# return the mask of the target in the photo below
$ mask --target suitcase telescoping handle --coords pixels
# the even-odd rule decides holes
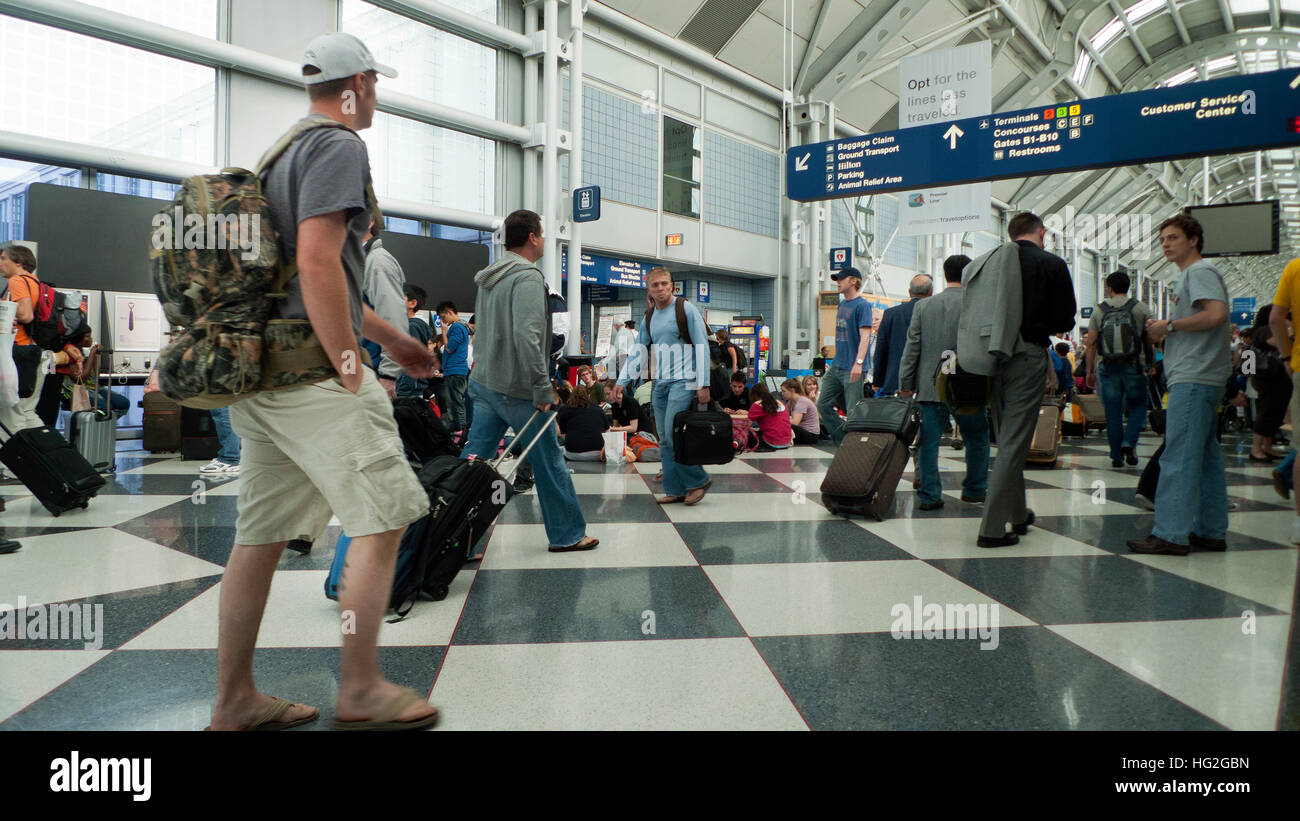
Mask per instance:
[[[539,426],[539,429],[533,438],[516,459],[510,477],[501,477],[512,483],[516,473],[534,446],[539,442],[541,438],[551,427],[558,417],[558,412],[553,411],[547,414],[545,422]],[[521,438],[541,412],[536,410],[520,431],[516,432],[516,438]],[[509,447],[491,464],[493,469],[499,472],[500,466],[509,452]]]

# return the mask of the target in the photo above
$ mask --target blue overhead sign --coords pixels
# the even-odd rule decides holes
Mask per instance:
[[[809,201],[988,180],[1028,177],[1059,172],[1300,145],[1300,69],[1291,69],[1232,77],[959,120],[794,147],[787,150],[787,194],[792,200]]]
[[[832,248],[830,252],[830,270],[842,270],[852,266],[852,247],[845,247],[843,248]]]
[[[1253,315],[1256,309],[1256,297],[1240,297],[1232,299],[1232,312],[1248,312]]]
[[[594,255],[582,254],[582,282],[601,285],[646,289],[645,279],[653,265],[645,262]],[[567,264],[568,254],[564,252],[561,256],[561,277],[567,279]]]
[[[600,220],[600,186],[587,186],[573,190],[573,222],[580,223]]]

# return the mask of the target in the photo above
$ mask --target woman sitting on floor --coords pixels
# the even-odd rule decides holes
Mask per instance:
[[[558,411],[558,423],[565,450],[565,458],[572,461],[604,461],[604,446],[603,433],[610,428],[609,422],[600,407],[592,403],[587,387],[581,383],[573,387],[568,402]]]
[[[820,428],[819,415],[816,405],[803,392],[802,386],[799,380],[791,378],[784,381],[780,387],[782,398],[789,409],[791,427],[795,444],[817,444],[820,437]]]
[[[755,451],[766,452],[791,447],[793,435],[786,407],[775,399],[761,380],[750,389],[751,406],[748,413],[748,419],[757,423],[759,434],[759,446]]]

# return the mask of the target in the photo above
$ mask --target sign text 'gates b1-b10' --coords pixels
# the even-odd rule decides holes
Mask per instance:
[[[979,181],[1027,177],[1061,172],[1300,145],[1300,69],[1229,77],[1159,89],[1093,98],[1055,106],[1022,110],[794,147],[787,151],[787,195],[794,200],[809,201]]]

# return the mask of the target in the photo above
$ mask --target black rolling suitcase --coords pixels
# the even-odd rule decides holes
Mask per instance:
[[[182,406],[180,410],[180,423],[181,429],[180,450],[181,460],[211,460],[216,458],[220,450],[220,443],[213,418],[208,410],[191,408]]]
[[[73,446],[56,431],[44,426],[12,432],[0,425],[0,430],[10,437],[0,448],[0,462],[15,474],[45,508],[56,517],[67,510],[87,507],[88,503],[105,484],[105,480]]]
[[[894,432],[848,432],[836,453],[820,488],[822,503],[833,514],[846,516],[857,515],[883,520],[892,507],[896,491],[910,455],[908,446]]]
[[[449,587],[474,547],[485,534],[512,496],[513,474],[542,436],[551,433],[557,414],[551,413],[546,416],[530,442],[516,460],[508,478],[498,472],[505,453],[495,460],[467,460],[451,455],[438,456],[421,467],[417,474],[430,499],[430,512],[407,528],[400,545],[390,605],[399,620],[405,617],[421,595],[440,602],[448,595]],[[335,599],[344,556],[336,553],[333,567],[325,582],[326,596]],[[531,430],[539,415],[535,413],[518,436]]]
[[[1164,436],[1166,425],[1166,410],[1163,405],[1161,393],[1155,377],[1148,377],[1147,381],[1148,387],[1148,422],[1152,431],[1158,435]]]
[[[723,411],[714,403],[710,403],[708,409],[682,411],[675,415],[672,425],[673,459],[677,464],[698,466],[727,464],[735,457],[732,417]]]

